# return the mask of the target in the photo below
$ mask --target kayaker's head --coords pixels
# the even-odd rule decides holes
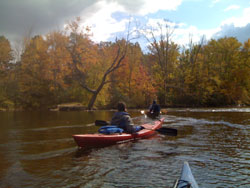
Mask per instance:
[[[119,111],[121,112],[126,111],[126,104],[123,102],[119,102],[117,105],[118,112]]]

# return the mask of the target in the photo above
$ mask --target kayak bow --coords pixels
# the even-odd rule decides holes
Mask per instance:
[[[192,173],[188,163],[186,160],[183,165],[181,174],[180,179],[177,180],[173,188],[199,188],[199,187]]]

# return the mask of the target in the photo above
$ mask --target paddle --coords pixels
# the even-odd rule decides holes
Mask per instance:
[[[168,135],[173,136],[177,136],[177,129],[171,128],[164,127],[154,130],[158,132],[159,132],[159,133]]]
[[[169,128],[164,127],[154,130],[155,131],[159,132],[159,133],[168,135],[173,136],[177,136],[177,130],[172,128]],[[109,122],[102,120],[96,120],[95,123],[96,126],[103,126],[110,125]],[[147,128],[142,127],[145,129]],[[152,129],[147,129],[150,130]]]
[[[96,126],[103,126],[110,125],[109,122],[102,120],[96,120],[95,123]]]

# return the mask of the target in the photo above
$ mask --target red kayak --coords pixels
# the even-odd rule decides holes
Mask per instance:
[[[99,133],[91,134],[85,134],[73,135],[73,137],[76,143],[79,147],[88,147],[86,148],[93,147],[101,147],[109,145],[127,142],[133,140],[134,140],[151,137],[157,133],[155,130],[161,128],[164,121],[164,118],[160,119],[162,120],[158,120],[150,124],[146,124],[140,125],[145,128],[141,130],[135,134],[121,133],[120,135],[119,133],[113,134],[108,135]]]

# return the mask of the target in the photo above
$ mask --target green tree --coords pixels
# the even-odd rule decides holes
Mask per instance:
[[[175,70],[175,85],[176,85],[174,89],[174,102],[182,104],[191,105],[200,105],[202,100],[202,96],[203,90],[202,85],[204,80],[203,70],[202,65],[203,67],[203,61],[202,57],[203,51],[204,38],[203,38],[196,44],[194,44],[191,39],[190,42],[187,48],[185,47],[181,48],[183,49],[179,57],[177,68]]]

